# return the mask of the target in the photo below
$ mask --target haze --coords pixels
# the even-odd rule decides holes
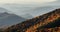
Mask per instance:
[[[28,4],[37,3],[41,3],[50,2],[57,1],[55,0],[0,0],[0,4],[2,4],[11,3],[9,4],[13,3],[17,4],[15,3],[20,4]]]

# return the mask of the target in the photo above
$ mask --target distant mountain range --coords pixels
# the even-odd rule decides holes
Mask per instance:
[[[32,19],[34,17],[32,15],[28,14],[25,14],[23,15],[20,16],[27,19]]]
[[[21,15],[27,14],[31,14],[33,17],[38,16],[44,14],[48,12],[52,12],[51,11],[60,7],[59,3],[58,2],[55,6],[54,4],[55,2],[51,3],[50,4],[48,3],[41,6],[39,5],[40,6],[36,5],[37,6],[33,5],[29,5],[17,4],[6,4],[2,6],[4,8],[20,16]],[[56,2],[57,2],[57,1],[56,0]],[[23,14],[23,12],[24,12],[24,13]],[[33,12],[34,12],[34,13],[33,14]]]
[[[49,12],[53,11],[55,9],[59,8],[60,6],[45,6],[41,7],[37,7],[33,9],[32,7],[31,11],[29,11],[30,14],[34,16],[37,16],[42,15]]]
[[[57,9],[53,11],[43,15],[35,17],[35,18],[27,20],[21,23],[15,24],[17,25],[12,25],[12,26],[7,28],[7,29],[4,30],[4,32],[59,32],[60,30],[60,9]]]
[[[12,13],[8,13],[11,12],[6,9],[1,7],[0,8],[0,28],[1,28],[13,25],[17,23],[19,23],[27,19],[31,19],[33,16],[29,14],[26,14],[19,16]]]
[[[2,28],[6,26],[6,27],[9,26],[22,22],[22,21],[27,20],[25,18],[18,16],[14,14],[10,14],[6,12],[2,13],[0,13],[0,28]]]
[[[0,7],[0,13],[7,12],[8,10],[4,8]]]

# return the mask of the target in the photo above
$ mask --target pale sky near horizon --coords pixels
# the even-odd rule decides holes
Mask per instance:
[[[55,0],[0,0],[0,4],[12,3],[24,4],[35,3],[41,3],[50,2],[57,1]]]
[[[8,12],[11,12],[20,16],[20,15],[27,14],[27,13],[33,14],[34,16],[36,15],[34,15],[35,13],[33,14],[33,12],[30,11],[34,11],[36,8],[39,8],[39,7],[44,7],[44,6],[47,6],[47,4],[46,3],[48,3],[48,4],[51,3],[52,4],[52,2],[58,1],[58,0],[0,0],[0,4],[9,4],[10,3],[11,5],[1,5],[1,7],[2,7],[8,10]],[[24,5],[12,5],[12,4],[24,4]],[[26,3],[27,5],[25,5]],[[47,12],[46,10],[45,12]],[[23,11],[24,13],[22,13]],[[32,5],[33,2],[33,5]],[[53,5],[56,6],[53,4]],[[48,3],[48,2],[50,2]],[[38,3],[38,4],[37,3]],[[43,4],[42,4],[43,3]],[[30,5],[29,4],[30,4]],[[35,4],[35,5],[34,5]],[[41,4],[41,5],[40,4]],[[44,12],[43,12],[44,13]],[[42,14],[42,13],[41,13]]]

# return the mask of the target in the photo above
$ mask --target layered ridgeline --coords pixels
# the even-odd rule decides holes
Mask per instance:
[[[7,28],[9,26],[16,24],[25,20],[26,20],[26,19],[20,16],[14,15],[16,14],[12,14],[5,12],[1,13],[0,14],[0,28]]]
[[[53,11],[43,15],[36,17],[32,19],[27,20],[23,22],[12,26],[7,28],[7,29],[4,30],[4,32],[50,32],[48,31],[53,32],[57,32],[55,31],[59,32],[60,30],[60,9],[57,9]]]

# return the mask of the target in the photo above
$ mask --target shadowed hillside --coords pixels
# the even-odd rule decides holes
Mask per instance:
[[[57,31],[58,32],[60,31],[60,9],[57,9],[53,11],[43,15],[35,17],[35,18],[27,20],[23,22],[12,26],[7,28],[7,29],[4,30],[4,32],[52,32],[50,31],[55,32]],[[57,29],[57,30],[56,31],[56,29]]]
[[[12,14],[5,12],[1,13],[0,14],[0,28],[5,28],[3,27],[7,28],[7,26],[10,26],[15,24],[26,20],[26,19],[20,16],[14,15],[16,14]]]

